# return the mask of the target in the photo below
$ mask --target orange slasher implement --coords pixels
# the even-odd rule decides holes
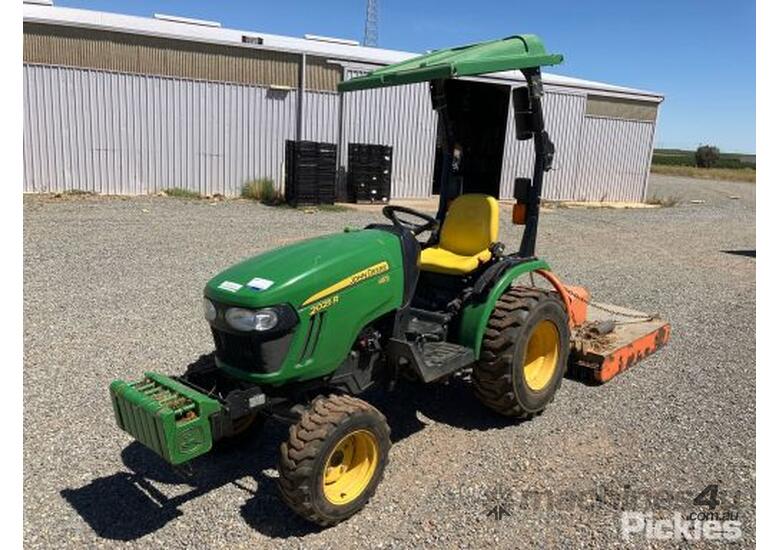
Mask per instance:
[[[668,342],[670,335],[670,324],[655,314],[650,314],[618,306],[595,302],[591,298],[590,292],[584,287],[563,284],[551,271],[541,269],[534,272],[546,278],[561,298],[566,309],[572,334],[570,342],[570,373],[581,379],[602,383],[607,381],[658,350]]]
[[[575,324],[571,340],[570,369],[581,378],[601,383],[605,382],[647,357],[665,345],[670,338],[670,324],[656,315],[608,304],[593,302],[585,289],[567,286],[566,289],[572,300],[574,310],[579,310],[578,314],[570,317],[581,321]]]

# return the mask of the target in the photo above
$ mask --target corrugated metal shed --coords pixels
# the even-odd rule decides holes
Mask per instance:
[[[544,198],[552,200],[569,200],[576,196],[578,184],[578,158],[580,146],[582,122],[586,99],[584,95],[565,92],[547,91],[543,97],[543,105],[548,133],[555,144],[556,152],[552,169],[546,176],[543,191]],[[515,177],[531,177],[533,170],[533,147],[531,141],[519,141],[515,139],[515,122],[511,109],[508,118],[506,144],[502,174],[501,193],[503,197],[511,197]]]
[[[418,55],[417,53],[358,46],[319,40],[276,35],[270,33],[185,24],[173,21],[80,9],[24,4],[24,22],[32,22],[73,26],[81,28],[91,28],[219,44],[224,44],[253,49],[258,48],[296,53],[304,53],[316,56],[374,65],[385,65],[405,60]],[[663,95],[653,92],[564,76],[545,72],[542,79],[548,85],[585,91],[592,91],[602,95],[614,95],[633,98],[657,103],[663,100]],[[511,80],[523,79],[518,72],[510,71],[496,75]],[[245,42],[246,37],[262,40],[262,46]]]
[[[236,195],[245,181],[270,176],[281,187],[284,171],[284,140],[297,138],[339,143],[342,166],[348,170],[346,154],[348,143],[373,143],[393,146],[393,197],[423,197],[431,194],[437,122],[425,84],[339,94],[332,92],[338,80],[362,74],[379,64],[407,58],[412,54],[254,33],[264,44],[243,44],[246,32],[80,10],[25,5],[24,128],[24,189],[28,192],[59,191],[76,188],[102,193],[139,194],[177,186],[208,194]],[[546,74],[545,110],[548,129],[557,149],[554,165],[546,180],[545,197],[551,199],[643,201],[660,94]],[[514,119],[509,115],[500,194],[510,197],[514,177],[531,175],[531,145],[514,139]],[[516,73],[499,73],[490,79],[513,86],[522,82]],[[101,36],[115,47],[106,56],[99,43]],[[66,36],[68,47],[60,48],[55,39]],[[233,61],[229,52],[240,51]]]
[[[300,56],[292,53],[171,39],[145,35],[26,22],[24,26],[23,57],[25,63],[98,69],[107,71],[254,85],[298,87],[299,83],[299,70]],[[335,91],[341,76],[339,68],[318,57],[310,57],[306,65],[306,89]]]
[[[649,122],[593,117],[584,117],[580,153],[578,186],[576,200],[641,201],[645,199],[647,178],[651,161],[654,124]]]
[[[283,181],[284,139],[294,139],[298,92],[214,82],[196,81],[71,68],[27,65],[24,70],[24,192],[50,192],[78,189],[110,194],[142,194],[178,186],[205,194],[237,195],[243,182],[260,177],[272,177],[276,183]],[[338,134],[330,116],[338,110],[338,96],[332,93],[306,92],[309,118],[304,128],[306,139],[335,142]]]
[[[436,131],[436,116],[431,107],[430,96],[425,84],[415,84],[409,86],[386,88],[355,92],[345,95],[344,134],[344,143],[341,149],[343,166],[347,165],[347,143],[363,143],[393,146],[393,161],[392,178],[393,196],[401,198],[430,196],[433,174]],[[346,70],[346,78],[366,74],[366,70],[352,69]]]

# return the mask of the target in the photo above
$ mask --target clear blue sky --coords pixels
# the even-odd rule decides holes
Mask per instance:
[[[755,2],[740,0],[619,0],[469,1],[380,0],[379,46],[416,52],[521,33],[535,33],[542,37],[549,50],[565,54],[565,63],[554,69],[559,74],[661,92],[667,97],[662,106],[655,146],[693,148],[702,143],[716,144],[722,151],[755,153]],[[362,40],[366,0],[266,1],[108,0],[54,0],[56,5],[149,16],[156,12],[217,20],[225,27],[296,36],[310,33]]]

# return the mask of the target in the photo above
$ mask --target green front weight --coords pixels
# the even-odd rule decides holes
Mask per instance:
[[[209,451],[212,446],[212,435],[209,417],[221,409],[219,402],[168,377],[159,374],[147,372],[143,381],[133,383],[117,380],[111,383],[110,392],[116,420],[119,427],[170,463],[176,465],[186,462]]]

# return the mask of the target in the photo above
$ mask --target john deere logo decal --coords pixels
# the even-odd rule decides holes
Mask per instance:
[[[199,427],[193,427],[180,434],[178,443],[180,453],[188,453],[200,445],[204,442],[204,435]]]
[[[387,261],[382,261],[353,274],[326,288],[316,293],[304,301],[302,305],[305,306],[310,304],[330,295],[383,273],[389,271],[389,265]]]

